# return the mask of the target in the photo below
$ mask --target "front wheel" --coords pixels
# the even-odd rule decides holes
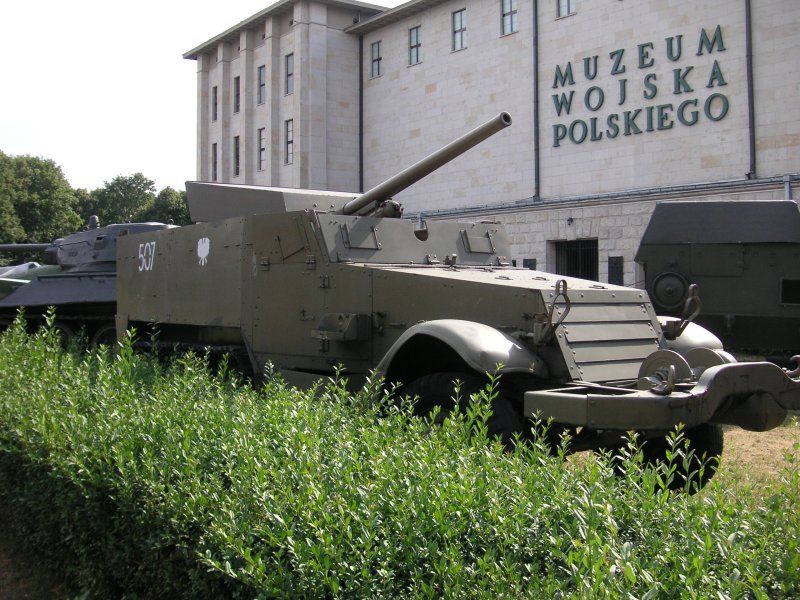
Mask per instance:
[[[672,490],[684,489],[688,480],[692,482],[696,488],[691,491],[700,491],[715,475],[724,445],[724,434],[722,428],[718,425],[705,423],[683,431],[683,436],[686,441],[676,445],[674,451],[681,449],[685,453],[685,457],[678,456],[673,458],[673,464],[676,468],[673,478],[667,487]],[[642,452],[645,463],[655,466],[667,462],[667,451],[670,450],[669,436],[664,436],[651,439],[645,441],[642,447]]]
[[[718,425],[707,423],[682,431],[683,439],[672,447],[670,443],[671,434],[646,439],[640,446],[644,465],[656,468],[670,463],[666,453],[671,450],[676,453],[679,449],[683,454],[672,457],[672,465],[675,469],[672,478],[667,485],[667,489],[675,491],[685,489],[688,479],[691,483],[689,491],[693,493],[703,488],[715,475],[723,451],[724,439],[722,428]],[[625,459],[620,447],[604,449],[610,453],[616,475],[623,477],[626,475],[624,465]]]
[[[436,407],[440,408],[435,422],[440,423],[455,409],[455,380],[460,381],[459,408],[465,410],[471,395],[483,389],[486,384],[486,379],[474,373],[460,372],[441,372],[425,375],[415,380],[406,386],[404,395],[410,398],[418,397],[413,411],[420,416],[428,416]],[[499,393],[491,402],[491,414],[487,420],[487,428],[489,437],[499,437],[506,449],[513,449],[516,435],[523,435],[525,422],[521,415],[514,407],[510,399]]]

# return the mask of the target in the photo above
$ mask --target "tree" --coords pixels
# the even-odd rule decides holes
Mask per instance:
[[[130,222],[138,220],[137,216],[143,214],[151,208],[155,199],[155,191],[154,182],[139,172],[129,176],[118,176],[109,181],[105,182],[104,186],[90,192],[89,202],[80,208],[85,221],[92,215],[98,215],[101,225]]]
[[[48,242],[55,238],[76,231],[83,223],[77,211],[77,197],[64,176],[62,170],[54,161],[32,156],[8,156],[0,151],[0,236],[11,242]]]
[[[20,224],[14,208],[14,205],[9,194],[3,188],[2,183],[0,183],[0,243],[15,243],[24,239],[25,233]]]
[[[137,220],[142,221],[152,221],[175,224],[176,225],[185,225],[191,223],[186,198],[186,192],[176,190],[170,187],[165,187],[158,194],[148,209],[140,213]]]

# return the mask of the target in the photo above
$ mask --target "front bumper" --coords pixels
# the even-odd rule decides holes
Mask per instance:
[[[778,366],[769,362],[723,364],[704,370],[697,383],[680,386],[669,395],[659,395],[652,392],[577,382],[570,387],[524,392],[524,412],[526,416],[550,419],[557,423],[596,429],[624,430],[667,430],[681,424],[689,428],[708,422],[730,424],[754,431],[766,431],[781,424],[790,410],[800,410],[800,379],[791,378]]]

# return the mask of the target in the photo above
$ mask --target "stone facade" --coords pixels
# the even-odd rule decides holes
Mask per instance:
[[[382,41],[384,73],[381,77],[370,79],[369,60],[364,63],[364,172],[366,189],[390,177],[398,165],[411,164],[504,110],[512,115],[514,124],[397,196],[408,212],[429,211],[516,200],[531,196],[535,177],[532,137],[533,121],[532,41],[533,27],[529,2],[519,1],[518,32],[503,36],[501,32],[500,1],[474,1],[448,0],[426,10],[364,34],[364,47],[369,49],[374,41]],[[452,13],[466,6],[467,48],[452,51]],[[408,30],[421,25],[422,63],[408,65]]]
[[[354,190],[358,188],[358,38],[343,31],[356,20],[379,12],[377,7],[357,2],[312,2],[301,0],[276,4],[184,55],[198,62],[198,112],[197,177],[203,181],[213,181],[212,145],[217,144],[217,182],[321,189]],[[293,159],[287,163],[287,120],[292,120]],[[287,93],[287,55],[292,55],[292,91]],[[239,175],[235,174],[234,139],[239,136]],[[261,98],[259,92],[258,71],[264,66],[265,85]],[[235,80],[239,77],[239,111],[234,108]],[[264,151],[260,153],[258,131],[265,128]],[[213,89],[217,92],[217,119],[213,118]]]
[[[416,0],[389,10],[352,1],[284,0],[185,55],[198,61],[198,179],[210,180],[211,143],[218,143],[218,181],[350,191],[371,187],[503,110],[512,114],[513,125],[396,196],[409,215],[430,218],[491,218],[508,224],[516,261],[535,259],[538,268],[556,270],[556,241],[597,239],[597,277],[609,281],[608,258],[622,259],[624,284],[637,285],[643,280],[633,258],[655,202],[677,199],[772,199],[798,196],[800,154],[800,71],[796,67],[800,5],[796,0],[752,0],[749,27],[745,0],[592,0],[574,0],[575,14],[558,16],[555,1],[514,0],[516,31],[502,31],[502,0]],[[453,12],[466,9],[466,48],[453,50]],[[270,133],[267,166],[258,170],[257,129],[263,127]],[[295,92],[284,95],[284,58],[289,52],[295,56]],[[284,164],[286,119],[294,119],[294,163]],[[267,67],[267,102],[256,104],[257,66]],[[410,65],[409,29],[419,26],[420,62]],[[232,176],[232,138],[239,135],[242,161],[239,178]],[[240,76],[243,106],[237,115],[231,111],[233,77]],[[372,77],[371,47],[380,41],[381,74]],[[219,120],[210,120],[211,90],[218,87]],[[751,77],[748,68],[748,31],[752,50]]]

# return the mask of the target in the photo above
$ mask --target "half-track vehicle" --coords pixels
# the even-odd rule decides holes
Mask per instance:
[[[646,291],[513,267],[507,233],[499,223],[431,221],[424,227],[402,217],[394,195],[511,122],[509,115],[502,114],[362,195],[189,182],[187,192],[194,225],[127,236],[118,240],[118,334],[156,324],[163,344],[185,343],[239,353],[258,375],[269,362],[291,383],[303,385],[333,374],[339,364],[354,382],[374,370],[419,399],[418,409],[452,408],[453,379],[460,378],[468,392],[483,384],[485,373],[500,370],[502,382],[488,426],[507,443],[515,433],[525,436],[531,418],[551,419],[552,431],[572,434],[571,450],[612,448],[622,443],[626,431],[635,430],[651,441],[649,459],[662,450],[666,433],[680,423],[699,454],[720,455],[722,448],[721,424],[734,424],[759,432],[778,426],[790,410],[800,407],[800,369],[790,373],[769,362],[737,363],[714,335],[689,320],[696,301],[691,297],[681,318],[659,318]]]
[[[92,343],[108,343],[116,339],[115,319],[116,307],[116,238],[132,233],[154,232],[172,227],[161,223],[136,223],[114,224],[101,227],[97,218],[93,216],[87,229],[55,240],[48,244],[0,244],[0,252],[19,254],[41,253],[42,260],[0,268],[0,327],[8,325],[16,316],[19,309],[23,307],[26,319],[33,325],[40,324],[44,319],[48,307],[56,307],[56,320],[54,324],[65,344],[73,334],[82,329]]]
[[[796,202],[789,200],[737,201],[682,201],[657,204],[635,257],[645,270],[645,287],[659,314],[678,316],[689,294],[690,284],[697,284],[702,293],[702,310],[695,321],[719,336],[727,348],[757,354],[784,358],[797,351],[800,344],[800,211]]]

